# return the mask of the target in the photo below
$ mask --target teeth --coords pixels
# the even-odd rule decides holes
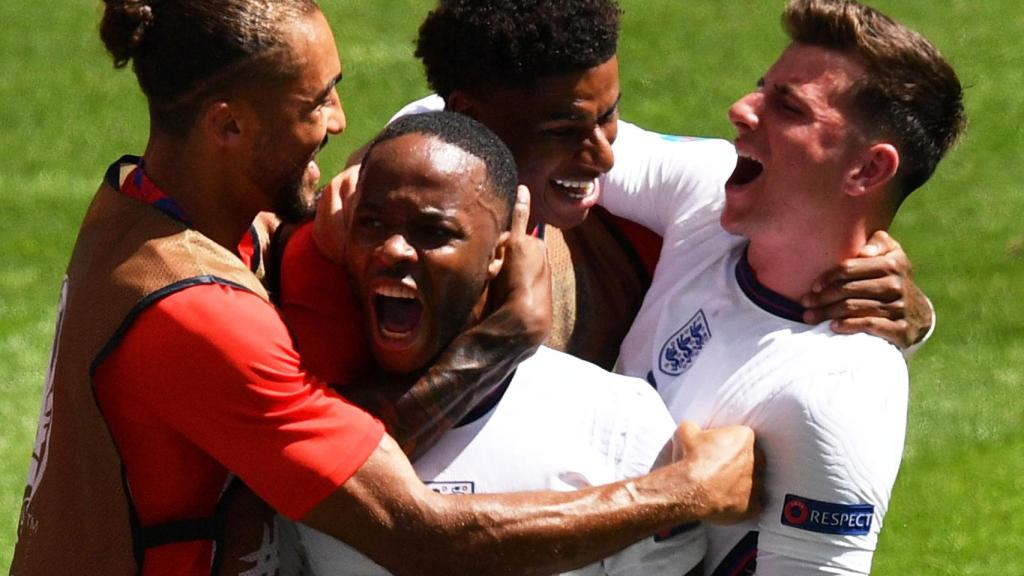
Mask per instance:
[[[387,329],[383,327],[380,327],[380,331],[382,336],[388,339],[397,340],[403,339],[407,337],[412,332],[394,332]]]
[[[404,285],[388,285],[376,288],[375,294],[387,297],[415,300],[416,298],[416,291]]]
[[[579,189],[588,193],[592,190],[595,184],[594,180],[569,180],[555,179],[555,183],[563,187]]]
[[[762,163],[759,159],[749,155],[740,153],[739,152],[738,156],[747,160],[755,162],[759,164],[763,164]]]
[[[554,182],[558,185],[569,190],[567,195],[574,200],[582,200],[588,197],[593,191],[596,185],[594,180],[580,181],[582,180],[569,180],[555,179]]]

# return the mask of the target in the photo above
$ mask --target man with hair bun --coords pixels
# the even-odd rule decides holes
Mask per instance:
[[[259,280],[260,263],[235,248],[259,211],[276,210],[285,215],[307,211],[321,171],[314,160],[329,136],[340,134],[346,125],[337,90],[342,68],[329,25],[313,0],[215,0],[141,1],[107,0],[100,34],[118,67],[131,63],[150,107],[149,139],[142,157],[126,156],[111,165],[84,218],[63,284],[55,339],[11,570],[12,574],[189,574],[274,572],[275,537],[266,523],[253,521],[258,549],[220,545],[227,508],[260,515],[263,510],[232,498],[235,476],[275,509],[349,543],[396,574],[539,574],[584,565],[658,530],[706,516],[732,520],[752,511],[753,438],[744,426],[702,433],[684,427],[675,435],[685,451],[680,460],[642,478],[569,493],[543,492],[449,498],[435,494],[419,481],[398,444],[375,419],[302,370],[287,329]],[[428,403],[412,395],[393,401],[384,423],[406,435],[403,445],[422,448],[503,382],[512,368],[545,338],[549,321],[547,273],[540,248],[526,233],[526,197],[516,208],[501,275],[494,280],[502,295],[481,322],[457,336],[420,380],[429,390],[456,388],[445,403]]]
[[[873,9],[850,0],[789,0],[782,20],[791,42],[750,92],[729,108],[739,159],[724,191],[709,198],[704,208],[681,217],[679,194],[656,199],[633,193],[609,206],[665,235],[665,246],[654,283],[622,347],[621,372],[649,378],[677,420],[693,420],[704,426],[743,424],[753,427],[765,452],[765,508],[758,518],[728,526],[706,524],[709,546],[704,572],[716,575],[868,574],[901,459],[907,414],[908,370],[898,350],[879,338],[865,334],[837,335],[826,325],[805,324],[799,298],[823,271],[860,250],[873,230],[888,229],[905,196],[926,182],[964,128],[963,93],[955,71],[926,38]]]

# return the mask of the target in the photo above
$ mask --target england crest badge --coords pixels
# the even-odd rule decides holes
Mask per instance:
[[[712,335],[703,309],[699,311],[681,328],[666,341],[661,350],[659,360],[659,367],[662,373],[672,376],[678,376],[687,370],[692,364],[695,358],[707,344]]]

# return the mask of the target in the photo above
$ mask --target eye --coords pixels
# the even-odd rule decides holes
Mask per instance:
[[[416,244],[424,249],[433,249],[448,245],[461,239],[462,235],[460,231],[449,226],[441,224],[428,224],[417,227],[414,232]]]
[[[611,110],[606,114],[600,118],[599,118],[598,122],[601,126],[607,125],[615,121],[619,118],[619,110],[617,104],[616,107]]]
[[[371,215],[364,215],[356,217],[354,225],[357,228],[367,230],[378,230],[384,227],[381,220]]]
[[[548,139],[559,140],[564,140],[574,138],[577,134],[577,129],[570,127],[560,127],[558,128],[552,128],[543,130],[542,135]]]
[[[317,108],[321,109],[335,106],[336,100],[333,94],[328,95],[325,99],[320,102]]]
[[[791,98],[777,93],[772,99],[775,106],[776,107],[787,114],[795,116],[803,114],[803,108],[796,103]]]

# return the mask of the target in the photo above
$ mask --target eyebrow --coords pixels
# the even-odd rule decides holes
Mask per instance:
[[[558,112],[553,115],[550,121],[562,120],[581,121],[589,120],[574,110],[569,112]],[[611,117],[617,110],[623,94],[620,92],[615,101],[607,110],[599,114],[597,118],[597,122],[601,122]]]
[[[327,97],[336,86],[336,85],[342,81],[343,77],[343,73],[339,72],[337,76],[336,76],[316,95],[315,100],[319,102],[327,98]]]
[[[770,92],[777,96],[786,97],[791,97],[803,103],[804,99],[800,92],[794,89],[792,85],[788,83],[773,83],[769,88],[764,78],[762,77],[757,82],[757,87],[760,89],[770,88]]]

